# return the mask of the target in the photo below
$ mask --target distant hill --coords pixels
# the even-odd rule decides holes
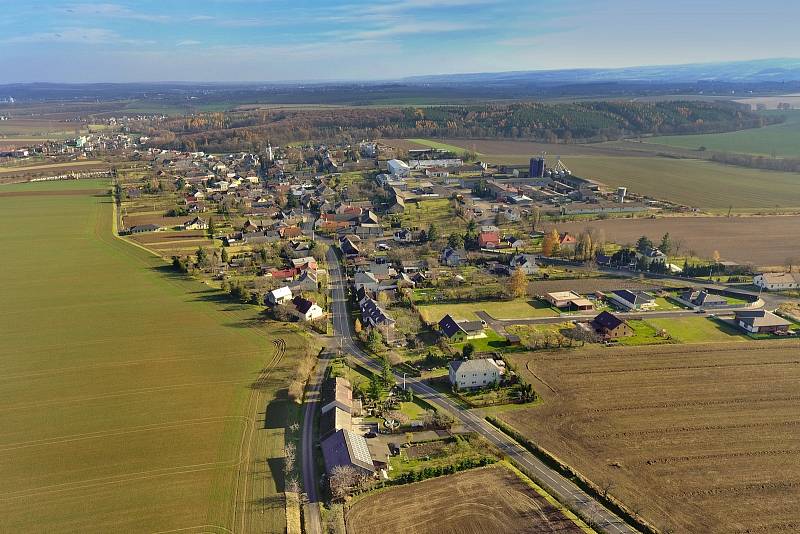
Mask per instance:
[[[777,59],[692,64],[599,69],[576,69],[502,72],[418,76],[408,77],[402,80],[407,83],[459,84],[466,83],[486,83],[577,84],[591,84],[613,82],[693,83],[705,81],[739,83],[800,81],[800,59]]]

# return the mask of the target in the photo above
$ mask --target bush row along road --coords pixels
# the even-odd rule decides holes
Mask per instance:
[[[613,513],[604,507],[572,482],[551,469],[511,438],[498,430],[483,419],[453,403],[447,396],[436,391],[417,378],[406,378],[406,384],[425,401],[454,415],[467,430],[480,434],[493,444],[549,492],[582,517],[587,518],[602,532],[613,534],[638,532]],[[343,351],[349,353],[367,369],[379,371],[381,366],[356,345],[348,311],[346,286],[338,256],[332,246],[327,253],[329,280],[332,290],[331,310],[334,331]],[[304,451],[313,451],[313,410],[310,403],[306,407],[306,418],[304,422],[303,443],[304,450],[303,463],[305,490],[311,504],[315,504],[318,498],[314,481],[318,480],[314,472],[313,455]],[[316,394],[318,381],[309,387]],[[319,368],[313,380],[318,380],[321,372]],[[318,519],[307,518],[318,525]]]

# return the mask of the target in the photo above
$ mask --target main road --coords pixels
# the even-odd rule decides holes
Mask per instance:
[[[511,438],[498,430],[482,418],[456,404],[445,395],[436,391],[422,381],[413,377],[406,379],[406,384],[421,398],[431,404],[447,411],[457,418],[463,427],[482,436],[492,443],[546,490],[572,510],[595,525],[602,532],[614,534],[639,532],[626,523],[622,519],[595,500],[571,481],[550,468]],[[338,255],[332,245],[327,252],[327,263],[332,294],[330,306],[334,332],[341,344],[342,349],[358,360],[361,365],[371,370],[380,371],[380,367],[376,361],[361,350],[355,342],[347,304],[347,289]],[[310,499],[311,493],[307,486],[306,490]],[[308,477],[304,476],[304,482],[309,483]],[[304,471],[306,459],[304,454]],[[306,439],[304,431],[304,443]]]

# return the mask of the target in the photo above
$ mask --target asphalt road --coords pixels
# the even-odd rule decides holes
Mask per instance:
[[[639,532],[627,524],[619,517],[599,503],[572,482],[551,469],[512,439],[498,430],[482,418],[452,402],[447,396],[434,390],[417,378],[406,378],[406,384],[412,388],[416,394],[431,404],[446,410],[459,420],[464,427],[483,436],[497,447],[546,490],[574,511],[593,522],[601,532],[614,534]],[[335,335],[340,338],[342,349],[352,355],[366,368],[380,371],[380,366],[355,344],[347,309],[347,292],[345,282],[335,250],[331,246],[327,259],[330,283],[332,291],[331,311]],[[304,444],[306,440],[306,434],[304,429]]]
[[[316,433],[314,429],[315,415],[319,401],[319,396],[324,374],[329,362],[326,358],[320,358],[306,387],[304,406],[304,414],[301,445],[303,482],[303,487],[305,491],[307,502],[304,506],[304,529],[307,534],[322,534],[322,529],[319,505],[318,487],[319,475],[317,471],[314,456],[316,444]]]

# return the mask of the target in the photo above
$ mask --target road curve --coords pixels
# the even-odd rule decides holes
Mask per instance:
[[[493,444],[531,476],[547,491],[555,496],[569,508],[581,516],[590,520],[600,531],[611,534],[628,534],[638,532],[616,515],[591,497],[571,481],[551,469],[510,437],[498,430],[482,418],[452,402],[448,397],[436,391],[417,378],[406,378],[406,384],[410,386],[416,394],[431,404],[444,409],[457,417],[464,427],[481,435]],[[329,278],[332,294],[330,313],[332,317],[335,336],[339,337],[343,351],[350,352],[365,368],[380,371],[380,366],[357,346],[353,339],[353,333],[347,309],[347,291],[338,256],[334,248],[330,247],[327,256]]]

